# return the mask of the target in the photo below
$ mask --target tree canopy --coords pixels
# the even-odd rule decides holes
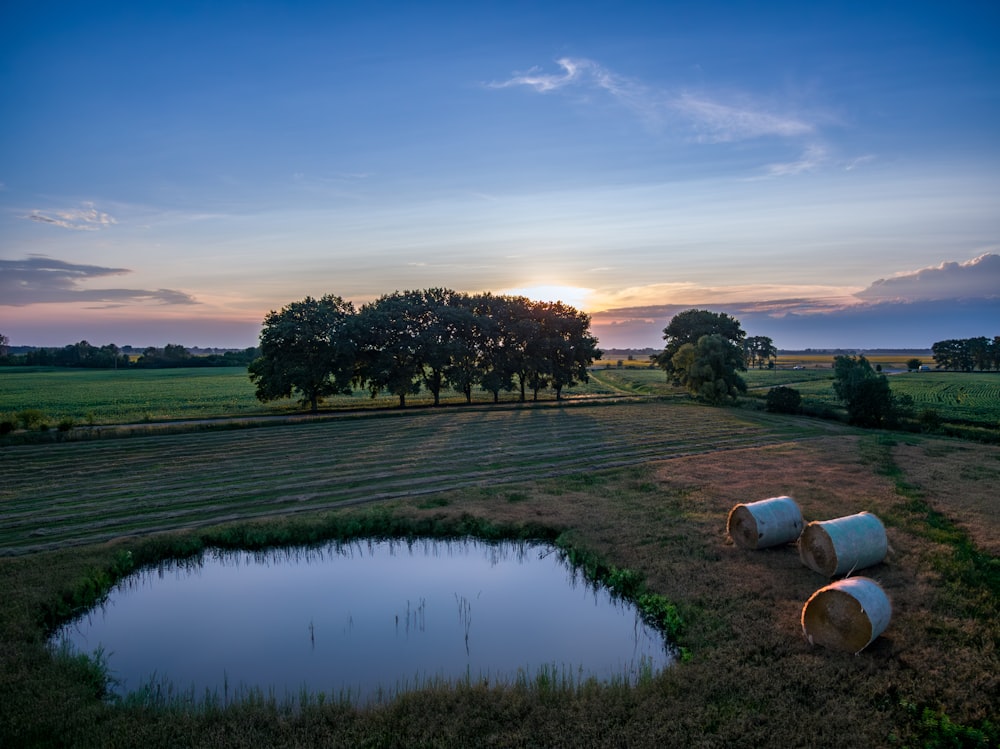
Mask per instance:
[[[747,389],[745,382],[736,372],[745,369],[742,349],[732,341],[720,334],[702,335],[696,343],[684,343],[671,358],[672,370],[679,382],[698,398],[713,403],[729,398],[734,398],[740,393],[745,393]]]
[[[351,382],[355,375],[356,345],[353,329],[354,306],[337,296],[327,295],[318,300],[308,297],[301,301],[289,304],[279,312],[271,311],[265,318],[260,338],[260,356],[249,365],[249,378],[255,383],[257,399],[268,401],[300,394],[302,403],[310,405],[312,411],[317,411],[319,402],[324,396],[351,392]]]
[[[769,337],[765,336],[752,336],[745,339],[743,346],[747,364],[751,367],[755,366],[759,368],[772,367],[772,369],[779,350],[774,346],[773,340]]]
[[[324,395],[351,392],[352,384],[367,389],[373,398],[383,392],[396,396],[404,408],[407,396],[426,388],[438,406],[443,389],[450,387],[470,400],[476,384],[499,400],[499,393],[519,386],[522,401],[530,388],[536,400],[540,390],[552,386],[558,400],[564,388],[588,379],[587,367],[602,354],[589,330],[590,317],[565,304],[536,302],[523,297],[463,294],[448,289],[434,288],[388,293],[356,311],[337,297],[326,296],[318,302],[309,298],[267,316],[261,338],[261,357],[249,367],[261,400],[288,397],[297,390],[315,411]]]
[[[742,345],[746,335],[737,319],[725,313],[718,313],[707,310],[691,309],[674,316],[663,331],[663,337],[666,343],[665,349],[657,359],[659,366],[664,369],[669,376],[675,373],[674,355],[686,344],[696,345],[703,336],[719,335],[737,346],[741,363],[739,368],[744,370]]]
[[[856,357],[852,356],[837,356],[834,360],[834,390],[839,400],[843,401],[847,409],[850,422],[859,426],[872,427],[892,427],[897,423],[898,419],[911,405],[907,397],[897,397],[893,395],[887,377],[875,371],[864,355]]]
[[[992,370],[1000,370],[1000,336],[995,336],[992,340],[984,336],[974,338],[962,339],[952,339],[936,342],[932,345],[933,356],[937,368],[970,372],[976,369],[981,371]]]

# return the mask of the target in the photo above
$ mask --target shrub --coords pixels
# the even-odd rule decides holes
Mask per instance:
[[[0,435],[5,435],[11,433],[16,429],[18,421],[17,416],[12,413],[6,413],[4,414],[0,414]]]
[[[793,388],[782,386],[778,386],[770,389],[767,394],[766,401],[766,407],[769,412],[796,414],[800,412],[802,403],[801,393]]]
[[[919,418],[920,424],[925,431],[932,432],[937,430],[941,427],[942,421],[940,416],[936,409],[928,408],[921,411]]]
[[[44,421],[44,416],[43,412],[37,409],[25,409],[17,413],[18,418],[21,423],[23,428],[29,430],[40,425]]]

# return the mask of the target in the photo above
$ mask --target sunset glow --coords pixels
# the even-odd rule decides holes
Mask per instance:
[[[393,2],[373,7],[335,3],[92,4],[52,10],[44,3],[6,3],[0,16],[0,272],[0,331],[12,344],[57,346],[84,339],[96,344],[246,347],[255,344],[265,314],[307,296],[338,295],[359,305],[395,291],[440,287],[558,300],[590,313],[602,346],[656,347],[669,317],[687,307],[737,314],[750,334],[771,336],[779,347],[928,347],[934,340],[1000,333],[1000,57],[1000,7],[993,3],[891,5],[678,3],[543,3],[517,7]]]

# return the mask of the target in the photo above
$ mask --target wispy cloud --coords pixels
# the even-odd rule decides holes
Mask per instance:
[[[81,284],[94,279],[131,273],[131,269],[75,264],[39,255],[33,255],[21,260],[0,260],[0,306],[22,306],[41,303],[67,303],[80,302],[99,303],[115,306],[145,302],[167,305],[189,305],[199,303],[185,292],[168,289],[147,290],[120,288],[90,289],[82,288]]]
[[[767,111],[757,105],[748,102],[737,105],[724,103],[705,97],[685,93],[670,99],[669,106],[689,120],[698,132],[697,139],[702,142],[713,143],[747,140],[766,136],[795,137],[814,134],[815,126],[796,117]]]
[[[717,304],[723,303],[738,308],[784,314],[793,309],[800,312],[803,307],[825,309],[859,303],[854,294],[859,287],[844,288],[839,286],[759,284],[708,286],[690,282],[667,282],[627,288],[600,297],[603,314],[614,314],[650,316],[657,307],[698,306],[709,302]]]
[[[819,144],[810,144],[798,159],[790,162],[770,164],[767,169],[768,176],[777,177],[795,175],[812,171],[828,162],[827,149]]]
[[[848,161],[844,166],[844,171],[852,171],[861,167],[862,166],[875,160],[876,156],[872,154],[867,154],[862,156],[854,158]]]
[[[494,82],[487,85],[492,88],[506,88],[518,86],[527,86],[541,93],[555,90],[576,82],[582,78],[584,72],[592,69],[596,66],[588,60],[575,60],[568,58],[562,58],[556,61],[563,72],[555,74],[542,73],[540,67],[536,66],[524,73],[516,74],[511,78],[504,81]]]
[[[93,203],[87,202],[82,204],[82,208],[52,211],[33,211],[23,217],[29,220],[72,230],[83,231],[95,231],[103,229],[118,223],[116,219],[107,213],[98,210]]]
[[[816,126],[798,116],[773,111],[745,97],[737,101],[724,101],[708,95],[672,91],[647,85],[640,81],[614,72],[593,61],[583,58],[562,58],[556,61],[562,72],[546,73],[536,67],[505,80],[487,84],[491,88],[501,89],[523,86],[545,94],[572,87],[603,91],[647,121],[659,123],[680,119],[692,132],[692,140],[703,143],[717,143],[738,141],[770,136],[793,138],[816,134]]]

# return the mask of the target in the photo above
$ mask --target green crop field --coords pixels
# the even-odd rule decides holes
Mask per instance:
[[[0,533],[0,554],[41,549],[178,526],[205,525],[230,519],[299,512],[356,502],[434,492],[466,486],[494,485],[565,473],[603,469],[672,456],[776,443],[790,435],[820,434],[824,430],[806,420],[793,421],[744,412],[712,410],[708,421],[703,406],[637,402],[610,406],[593,405],[407,412],[396,410],[307,424],[42,445],[12,446],[0,452],[0,474],[6,477],[0,493],[4,521]]]
[[[894,394],[912,396],[914,403],[914,416],[919,417],[924,410],[933,409],[942,422],[963,422],[995,429],[1000,427],[1000,373],[922,372],[906,372],[887,375]],[[839,407],[833,388],[833,372],[829,369],[806,369],[802,370],[780,369],[751,369],[741,375],[747,383],[750,396],[763,397],[771,387],[782,386],[794,388],[808,401],[833,407]],[[684,395],[684,391],[669,384],[661,370],[623,369],[598,370],[593,376],[598,380],[622,392],[647,395]]]
[[[286,414],[303,410],[295,400],[281,400],[264,404],[256,399],[253,386],[244,367],[108,370],[49,368],[0,367],[0,415],[34,409],[39,410],[51,427],[66,418],[78,424],[117,424],[226,417]],[[323,407],[333,409],[394,407],[398,402],[394,396],[381,395],[373,400],[367,391],[357,390],[352,395],[328,398]],[[563,390],[564,397],[611,393],[611,389],[596,381]],[[408,405],[423,405],[431,402],[430,394],[423,392],[407,399]],[[442,393],[443,403],[463,403],[465,397],[451,390]],[[473,398],[478,402],[491,401],[492,394],[476,392]],[[501,398],[508,402],[517,398],[517,394],[505,393]],[[553,399],[552,391],[542,391],[539,398]]]
[[[909,394],[913,398],[916,412],[931,408],[944,418],[985,423],[1000,427],[1000,373],[919,372],[894,375],[889,378],[894,393]]]
[[[53,423],[68,418],[80,423],[131,423],[155,420],[232,416],[276,412],[255,400],[253,386],[244,367],[112,370],[7,367],[0,369],[0,413],[36,409]],[[277,410],[288,407],[283,403]]]
[[[908,395],[914,400],[914,417],[928,409],[934,410],[942,421],[965,422],[995,428],[1000,427],[1000,374],[987,373],[933,372],[914,372],[887,375],[893,394]],[[829,372],[826,377],[782,382],[786,373],[780,372],[776,377],[773,385],[758,380],[756,387],[766,389],[778,384],[784,384],[799,391],[803,397],[834,406],[837,402],[833,389],[833,377]]]

